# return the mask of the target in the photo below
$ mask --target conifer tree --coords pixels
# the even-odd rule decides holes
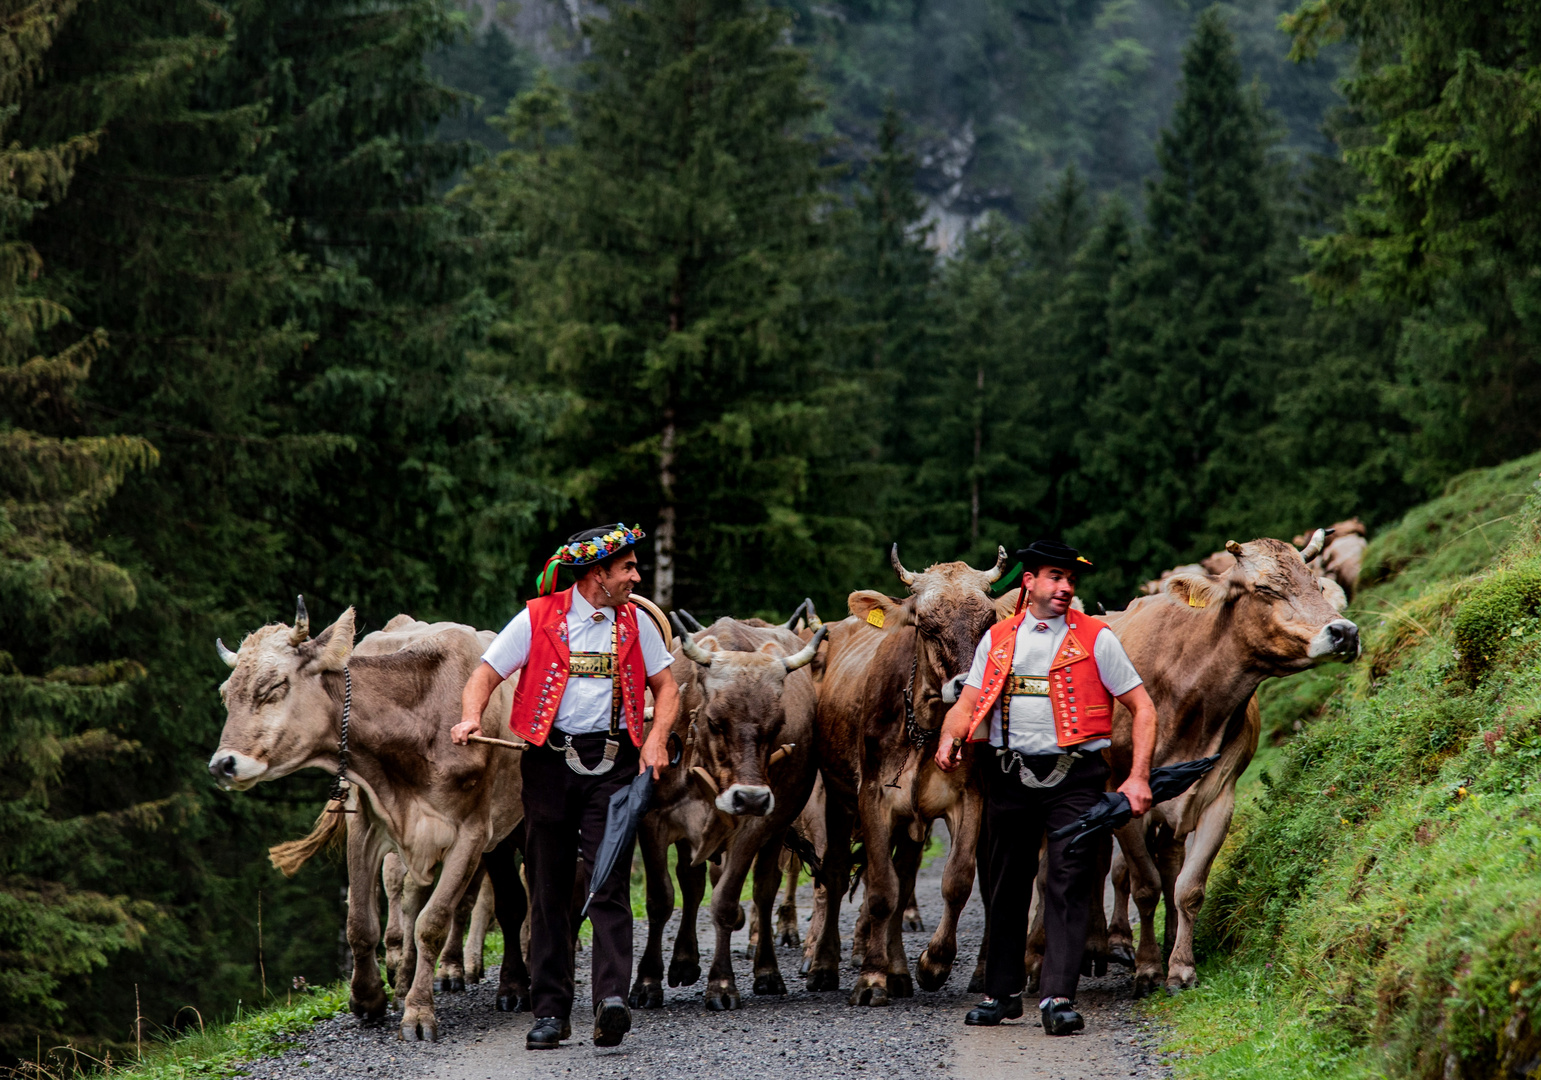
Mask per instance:
[[[1092,587],[1105,590],[1108,603],[1125,601],[1137,576],[1185,561],[1210,544],[1209,510],[1245,479],[1236,475],[1229,458],[1266,422],[1274,395],[1275,374],[1268,350],[1267,303],[1275,229],[1267,191],[1266,128],[1258,103],[1243,87],[1233,40],[1217,7],[1201,15],[1184,56],[1179,102],[1158,146],[1159,175],[1147,184],[1146,217],[1139,253],[1113,292],[1109,357],[1096,373],[1081,450],[1083,481],[1098,490],[1101,509],[1071,533],[1100,566]]]

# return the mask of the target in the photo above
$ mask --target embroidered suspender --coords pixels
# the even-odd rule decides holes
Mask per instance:
[[[609,678],[612,682],[612,695],[609,734],[615,736],[620,734],[623,709],[617,662],[619,651],[619,618],[612,621],[611,650],[607,652],[575,651],[570,653],[569,676],[577,678]]]

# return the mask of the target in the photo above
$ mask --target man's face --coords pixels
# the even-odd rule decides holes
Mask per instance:
[[[617,607],[627,602],[633,590],[640,582],[640,575],[638,571],[638,560],[634,554],[628,553],[607,565],[598,567],[592,574],[600,588],[600,595],[605,605]]]
[[[1069,610],[1076,591],[1076,577],[1075,572],[1055,567],[1043,567],[1034,573],[1030,572],[1025,577],[1028,604],[1041,614],[1046,611],[1052,616],[1062,616]]]

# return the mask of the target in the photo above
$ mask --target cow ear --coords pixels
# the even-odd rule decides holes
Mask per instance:
[[[1195,608],[1203,608],[1212,604],[1223,603],[1232,596],[1233,588],[1229,579],[1215,580],[1203,574],[1189,571],[1179,571],[1166,578],[1161,584],[1161,591]]]
[[[858,590],[848,595],[848,608],[851,614],[879,628],[887,629],[892,627],[907,614],[907,610],[902,601],[872,590]]]
[[[319,671],[341,671],[352,652],[355,629],[355,610],[350,606],[334,623],[312,640],[301,646],[302,655],[306,657],[307,665]]]

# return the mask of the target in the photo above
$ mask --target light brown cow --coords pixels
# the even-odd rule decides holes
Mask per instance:
[[[819,695],[819,762],[826,794],[824,873],[830,881],[845,881],[850,869],[849,843],[857,816],[866,855],[864,878],[868,923],[860,972],[850,999],[852,1004],[877,1005],[914,993],[899,922],[912,894],[928,825],[944,817],[953,841],[943,873],[944,912],[916,968],[921,988],[935,991],[947,981],[956,955],[956,922],[971,890],[982,803],[967,766],[948,775],[934,766],[931,749],[947,708],[941,697],[943,685],[969,668],[976,644],[997,618],[989,593],[1007,562],[1003,548],[993,569],[981,572],[959,562],[941,563],[914,574],[903,567],[895,544],[890,561],[912,595],[901,601],[870,590],[852,593],[847,600],[852,616],[833,626]],[[824,897],[825,911],[808,976],[809,990],[839,989],[839,889],[829,889]]]
[[[704,889],[705,860],[720,859],[721,873],[714,883],[712,910],[717,940],[703,1005],[713,1012],[742,1007],[732,968],[731,934],[744,921],[739,900],[745,878],[754,867],[753,903],[757,926],[753,992],[781,996],[787,992],[775,956],[772,925],[783,836],[806,803],[816,776],[813,760],[816,692],[808,670],[825,636],[821,629],[806,643],[788,629],[724,618],[694,636],[679,626],[680,644],[673,669],[681,692],[681,711],[689,720],[680,767],[668,770],[655,784],[655,807],[644,819],[639,835],[647,878],[648,941],[629,1000],[636,1007],[660,1007],[663,1003],[662,931],[673,910],[673,888],[668,876],[667,853],[675,845],[686,903],[668,976],[670,986],[694,984],[700,973],[694,918]]]
[[[401,1020],[402,1037],[437,1039],[437,1025],[433,1007],[433,970],[455,908],[484,853],[491,852],[512,831],[522,815],[517,753],[481,744],[453,746],[448,731],[459,719],[461,690],[492,636],[455,623],[433,624],[403,648],[379,656],[353,656],[354,614],[351,608],[313,640],[308,639],[308,618],[301,603],[294,628],[274,623],[247,636],[238,652],[220,651],[234,670],[221,689],[229,715],[208,770],[224,786],[240,791],[312,766],[336,773],[344,702],[351,692],[347,777],[355,790],[360,822],[348,828],[349,888],[361,901],[349,908],[348,937],[355,959],[350,1006],[359,1016],[380,1017],[388,1006],[375,957],[380,935],[377,893],[384,854],[393,848],[401,854],[409,881],[422,890],[433,886],[435,866],[443,864],[438,883],[414,922],[416,961]],[[483,713],[483,733],[502,737],[512,689],[500,689]]]
[[[1105,616],[1146,684],[1159,713],[1154,767],[1220,753],[1220,763],[1186,795],[1161,804],[1117,832],[1142,920],[1135,979],[1137,993],[1148,993],[1162,981],[1162,945],[1154,934],[1154,910],[1163,894],[1176,918],[1165,982],[1171,990],[1194,985],[1193,926],[1203,901],[1208,873],[1228,831],[1235,801],[1235,784],[1256,750],[1260,725],[1254,695],[1262,679],[1294,674],[1328,660],[1353,660],[1359,653],[1358,628],[1329,603],[1306,563],[1320,551],[1325,536],[1319,529],[1303,551],[1273,538],[1226,545],[1237,563],[1222,579],[1200,574],[1177,574],[1167,580],[1160,595],[1138,599],[1123,611]],[[1115,713],[1111,759],[1115,787],[1127,776],[1132,754],[1129,714],[1121,708]],[[1128,927],[1113,925],[1114,948]]]

